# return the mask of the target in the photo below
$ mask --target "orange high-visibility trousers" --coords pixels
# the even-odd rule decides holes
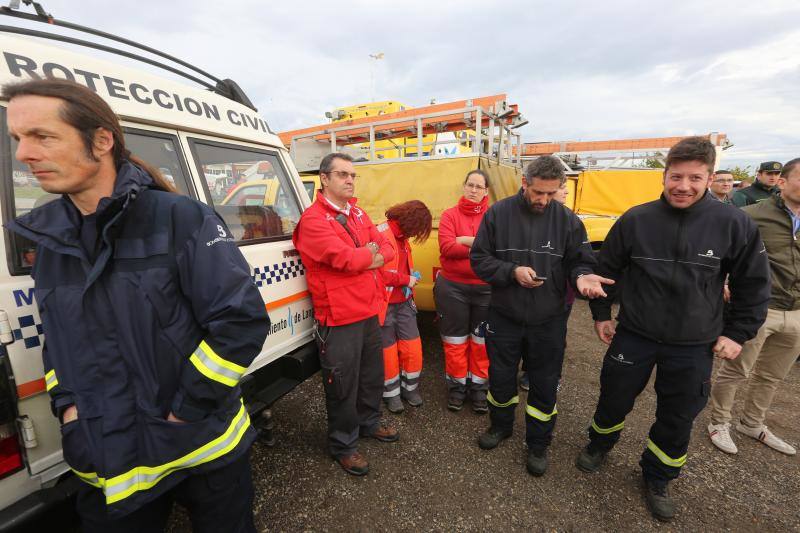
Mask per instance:
[[[486,319],[491,292],[490,286],[483,284],[467,284],[450,281],[440,274],[435,282],[434,295],[439,322],[439,326],[445,357],[446,382],[451,395],[463,398],[466,394],[467,389],[485,391],[488,387],[488,372],[489,362],[485,347],[482,324]]]
[[[412,299],[401,303],[389,304],[384,323],[381,329],[383,343],[384,369],[385,376],[383,397],[388,398],[401,394],[401,389],[405,391],[412,391],[418,389],[423,363],[422,347],[416,320],[416,310]]]

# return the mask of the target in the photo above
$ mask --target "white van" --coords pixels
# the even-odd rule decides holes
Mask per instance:
[[[72,79],[97,91],[119,115],[125,130],[127,147],[138,157],[158,167],[180,192],[213,206],[228,224],[252,270],[253,279],[261,291],[272,325],[263,350],[249,369],[242,386],[250,413],[261,412],[319,368],[312,336],[312,307],[300,258],[291,241],[292,231],[310,201],[286,149],[235,84],[228,80],[216,82],[216,91],[185,85],[121,63],[96,58],[101,54],[87,50],[70,51],[53,39],[23,34],[12,36],[0,28],[0,84],[47,76]],[[44,340],[29,273],[36,254],[30,242],[3,229],[0,249],[0,310],[7,314],[12,343],[0,345],[0,531],[69,494],[62,483],[69,469],[62,459],[59,428],[46,393],[41,351]],[[52,199],[14,156],[16,144],[6,131],[6,102],[0,101],[0,215],[4,223]],[[272,183],[271,195],[230,195],[231,189],[257,172],[266,173]],[[265,417],[252,417],[256,424]]]

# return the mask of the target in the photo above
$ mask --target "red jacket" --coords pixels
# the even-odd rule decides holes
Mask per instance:
[[[411,278],[410,274],[413,270],[413,262],[410,245],[395,221],[387,221],[378,225],[377,228],[391,246],[395,255],[393,259],[384,263],[381,272],[388,296],[388,303],[402,303],[412,296],[404,294],[403,288],[408,286]]]
[[[440,252],[441,275],[450,281],[468,284],[486,284],[477,277],[471,268],[469,258],[470,248],[457,242],[455,237],[462,236],[475,236],[488,206],[488,196],[476,204],[462,197],[457,205],[443,212],[440,219],[438,231],[438,237]]]
[[[369,242],[376,242],[385,261],[392,261],[394,254],[392,248],[376,229],[366,212],[356,206],[356,198],[350,200],[350,213],[346,220],[347,227],[354,236],[359,246],[355,244],[353,238],[335,218],[342,213],[335,209],[318,191],[316,200],[303,214],[293,234],[293,242],[299,253],[305,268],[308,287],[311,294],[316,319],[322,325],[333,326],[350,324],[379,314],[386,298],[383,282],[378,269],[367,270],[372,261],[372,253],[365,245]]]

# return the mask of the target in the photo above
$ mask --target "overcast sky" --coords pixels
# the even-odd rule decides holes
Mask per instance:
[[[220,76],[237,80],[276,132],[325,122],[324,111],[374,100],[396,100],[412,106],[503,93],[531,122],[520,130],[525,141],[595,140],[726,132],[735,146],[726,151],[722,166],[755,164],[768,158],[783,161],[800,156],[800,11],[799,1],[626,1],[443,1],[361,2],[197,0],[151,1],[39,0],[54,17],[102,29],[163,50]],[[384,52],[377,62],[368,55]]]

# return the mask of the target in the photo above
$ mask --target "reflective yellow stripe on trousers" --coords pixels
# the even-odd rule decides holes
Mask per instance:
[[[686,463],[687,455],[674,459],[670,457],[665,453],[654,443],[648,437],[647,443],[647,447],[660,461],[666,465],[678,468],[682,467]]]
[[[534,407],[526,404],[526,413],[530,416],[544,422],[549,422],[552,418],[554,416],[558,414],[557,408],[555,405],[553,411],[549,414],[545,413]]]
[[[240,442],[250,424],[250,420],[243,404],[225,432],[220,436],[200,448],[173,461],[159,466],[139,466],[123,474],[107,479],[98,477],[97,473],[84,473],[73,470],[82,480],[103,490],[109,505],[122,500],[138,491],[147,490],[151,488],[168,475],[176,471],[197,466],[221,457],[234,449]]]
[[[190,360],[197,370],[208,378],[226,385],[232,387],[236,386],[246,370],[246,368],[226,360],[221,357],[203,340],[190,357]]]
[[[609,428],[602,428],[595,423],[594,418],[591,423],[592,429],[599,434],[605,435],[619,431],[621,431],[624,427],[624,421],[620,423]]]
[[[519,403],[519,396],[517,395],[513,397],[508,401],[503,403],[497,402],[493,397],[490,390],[487,395],[487,401],[496,407],[508,407],[514,404]]]

